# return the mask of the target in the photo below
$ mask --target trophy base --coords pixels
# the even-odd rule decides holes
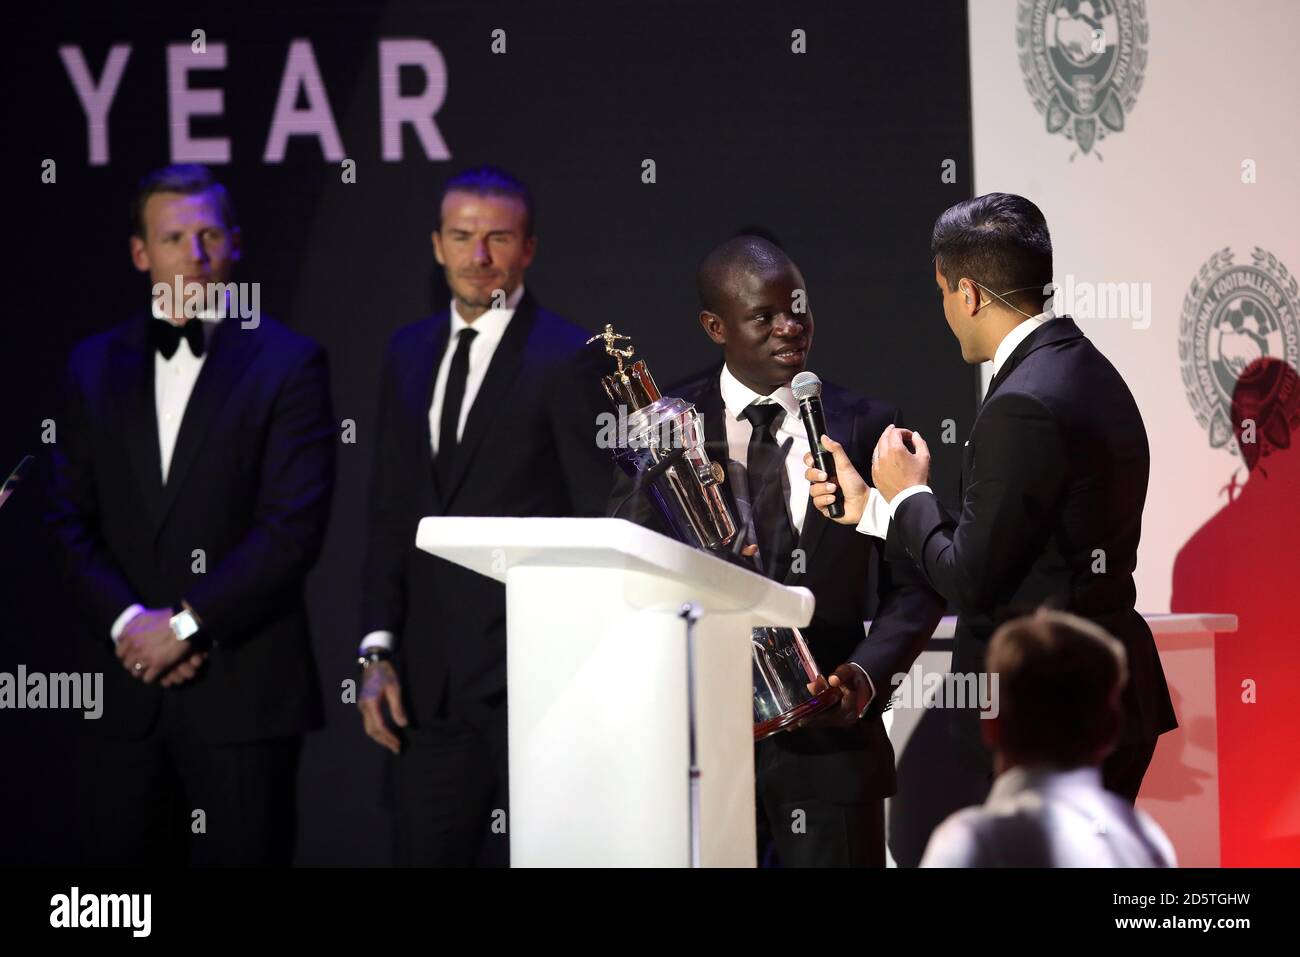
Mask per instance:
[[[839,704],[841,697],[840,689],[828,687],[824,692],[785,713],[754,726],[753,731],[753,740],[757,742],[781,731],[800,721],[829,709]]]

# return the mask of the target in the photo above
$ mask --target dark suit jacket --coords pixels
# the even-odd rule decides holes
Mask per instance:
[[[1127,649],[1130,678],[1124,695],[1128,718],[1124,736],[1148,741],[1177,726],[1164,676],[1149,627],[1135,609],[1134,572],[1149,471],[1149,448],[1141,415],[1122,377],[1067,316],[1045,322],[1018,345],[991,385],[964,450],[962,472],[963,498],[960,520],[947,513],[932,494],[914,494],[900,505],[889,532],[890,555],[905,550],[936,589],[958,607],[959,617],[952,670],[963,673],[982,672],[989,639],[999,622],[1045,604],[1096,621],[1120,639]],[[975,711],[962,712],[954,728],[971,755],[982,754]]]
[[[499,343],[467,419],[450,483],[439,489],[435,476],[428,419],[435,378],[450,332],[449,310],[399,330],[388,345],[379,403],[378,439],[370,495],[370,537],[363,569],[362,634],[381,629],[395,633],[409,718],[417,724],[444,713],[472,718],[504,703],[506,680],[505,594],[502,584],[414,548],[418,520],[427,516],[599,516],[609,489],[608,457],[596,447],[597,415],[607,407],[600,385],[605,363],[599,349],[583,347],[590,333],[543,309],[526,292]]]
[[[210,743],[231,743],[295,734],[320,722],[320,690],[310,642],[303,590],[305,575],[317,557],[326,527],[334,476],[337,433],[330,402],[326,355],[318,345],[265,317],[256,328],[242,329],[238,318],[224,319],[212,333],[205,360],[185,410],[165,487],[162,483],[154,387],[154,352],[146,332],[153,319],[144,314],[76,346],[70,358],[65,408],[57,423],[50,522],[67,584],[84,609],[87,628],[86,665],[105,674],[103,716],[92,730],[130,738],[148,732],[165,695],[175,695],[195,733]],[[127,606],[177,607],[186,598],[204,622],[204,634],[217,644],[195,680],[171,690],[148,686],[125,673],[113,652],[110,625]],[[201,571],[196,571],[195,549],[203,549]]]
[[[893,688],[892,677],[908,670],[927,642],[944,611],[943,601],[923,583],[908,561],[894,567],[883,561],[883,542],[826,519],[809,501],[797,546],[806,555],[802,572],[792,568],[783,584],[810,588],[816,599],[813,621],[801,630],[820,668],[827,674],[848,660],[860,664],[870,677],[877,693],[866,716],[856,727],[845,730],[803,730],[767,739],[774,746],[802,755],[799,772],[811,778],[819,798],[853,804],[895,792],[894,755],[880,716]],[[879,401],[864,398],[825,382],[822,397],[828,433],[842,443],[853,462],[865,464],[885,427],[898,421],[898,409]],[[701,416],[709,458],[724,464],[730,459],[718,371],[663,393],[692,402]],[[633,484],[619,471],[609,510],[665,534],[669,533],[647,497],[639,494],[619,508]],[[739,520],[729,482],[722,485],[734,515]],[[864,636],[864,619],[874,617],[870,634]]]

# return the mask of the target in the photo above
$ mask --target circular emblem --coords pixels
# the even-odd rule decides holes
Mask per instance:
[[[1233,397],[1252,363],[1264,358],[1277,359],[1294,369],[1300,369],[1300,296],[1296,279],[1274,255],[1256,246],[1249,264],[1235,264],[1231,248],[1220,249],[1201,267],[1184,300],[1179,335],[1179,353],[1182,378],[1190,403],[1199,423],[1208,430],[1211,448],[1228,447],[1234,454],[1238,453],[1232,416]]]
[[[1020,64],[1027,88],[1050,133],[1058,133],[1075,142],[1080,152],[1088,154],[1099,140],[1124,128],[1125,118],[1136,102],[1146,63],[1147,25],[1143,0],[1019,0],[1016,33]]]

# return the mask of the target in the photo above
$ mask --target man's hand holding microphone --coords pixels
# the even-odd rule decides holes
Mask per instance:
[[[858,472],[840,444],[824,434],[820,436],[821,445],[833,456],[834,474],[817,467],[813,454],[805,454],[806,477],[810,483],[810,495],[814,505],[828,518],[845,525],[858,525],[867,508],[869,497],[874,492],[888,502],[907,487],[929,484],[930,456],[928,445],[918,432],[891,425],[880,436],[872,456],[872,474],[873,490]],[[835,515],[831,508],[842,497],[843,515]]]

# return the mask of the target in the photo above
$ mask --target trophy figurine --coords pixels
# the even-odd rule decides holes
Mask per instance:
[[[626,368],[625,364],[635,353],[629,337],[617,333],[607,324],[604,333],[589,339],[588,343],[604,340],[606,353],[615,359],[618,369],[601,381],[622,422],[626,420],[626,443],[617,443],[613,451],[616,462],[634,481],[634,491],[647,494],[678,540],[712,553],[726,548],[735,538],[736,526],[720,489],[726,475],[721,464],[711,461],[704,446],[703,428],[694,406],[680,399],[662,397],[643,359]],[[622,349],[616,345],[621,340],[630,343]]]
[[[636,351],[629,337],[617,333],[607,324],[603,333],[588,340],[588,344],[603,340],[606,354],[615,360],[617,370],[601,379],[604,389],[625,427],[612,451],[617,464],[635,483],[624,503],[638,493],[646,495],[676,539],[753,571],[760,571],[753,559],[737,555],[730,547],[737,537],[737,525],[721,489],[727,473],[722,463],[711,460],[706,450],[701,419],[693,405],[679,398],[662,397],[643,359],[632,362]],[[828,686],[798,629],[766,626],[752,629],[754,739],[758,741],[838,703],[840,691]]]

